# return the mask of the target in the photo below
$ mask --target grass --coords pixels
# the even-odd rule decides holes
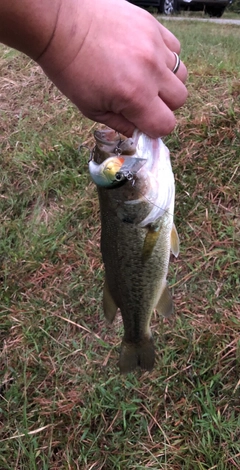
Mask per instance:
[[[2,288],[0,298],[1,385],[0,420],[0,470],[7,470],[73,470],[148,469],[161,470],[240,470],[240,339],[239,263],[240,243],[239,201],[240,79],[239,50],[240,29],[234,26],[167,21],[167,25],[182,41],[182,57],[189,69],[189,100],[178,114],[178,127],[166,140],[171,152],[177,188],[175,218],[181,242],[180,258],[172,260],[169,271],[177,318],[169,322],[153,314],[152,325],[157,352],[157,362],[153,373],[119,375],[117,365],[123,325],[119,316],[112,327],[106,325],[102,311],[103,270],[99,246],[100,229],[97,195],[87,171],[88,154],[79,155],[78,144],[85,143],[91,147],[93,123],[85,119],[50,83],[37,66],[19,54],[1,45],[1,179],[0,194],[1,222],[0,255]]]
[[[239,18],[239,11],[233,9],[233,5],[225,9],[223,14],[221,18],[213,17],[206,13],[204,9],[199,11],[192,11],[187,9],[185,10],[181,10],[176,13],[174,13],[174,16],[178,15],[187,18],[196,18],[215,19],[219,20],[224,19],[234,19],[238,20]]]

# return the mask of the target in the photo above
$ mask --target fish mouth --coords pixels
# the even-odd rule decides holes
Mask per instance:
[[[111,129],[106,129],[104,130],[94,130],[94,137],[96,141],[96,146],[101,150],[106,152],[113,153],[118,156],[123,154],[126,155],[134,155],[136,151],[135,138],[128,138],[121,134]]]
[[[124,136],[115,131],[111,129],[107,129],[103,130],[95,130],[94,133],[94,137],[97,142],[101,144],[108,145],[110,145],[117,142],[118,141],[126,140],[126,138],[124,138]]]

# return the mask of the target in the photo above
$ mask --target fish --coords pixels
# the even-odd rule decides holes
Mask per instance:
[[[124,330],[119,360],[120,373],[129,373],[138,368],[149,371],[153,370],[155,359],[155,349],[150,324],[154,309],[161,315],[168,317],[174,313],[173,301],[167,283],[167,276],[171,250],[176,258],[179,253],[179,238],[174,223],[175,184],[170,159],[169,151],[161,138],[153,139],[136,129],[131,138],[127,138],[108,128],[94,131],[95,145],[89,163],[89,172],[97,188],[100,208],[101,226],[101,250],[105,273],[103,292],[103,309],[106,319],[112,324],[118,310],[120,310],[123,322]]]

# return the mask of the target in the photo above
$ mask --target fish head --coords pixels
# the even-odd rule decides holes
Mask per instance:
[[[99,188],[113,188],[114,190],[109,197],[109,204],[114,205],[115,211],[120,219],[131,221],[141,227],[145,227],[152,224],[156,226],[161,217],[167,213],[173,214],[174,208],[174,179],[171,167],[169,152],[167,148],[161,139],[153,139],[136,129],[131,138],[126,138],[110,129],[105,129],[94,132],[96,144],[89,166],[90,175],[95,183]]]
[[[122,135],[112,129],[108,128],[104,129],[94,130],[94,137],[97,143],[100,144],[111,145],[115,142],[116,143],[119,139],[124,138]]]
[[[146,162],[146,156],[138,157],[136,154],[135,141],[131,138],[126,138],[115,132],[110,129],[95,131],[94,135],[96,143],[89,165],[90,175],[97,186],[108,188],[113,188],[121,186],[128,181],[135,180],[136,175],[139,170]]]
[[[133,155],[135,152],[135,146],[133,138],[128,138],[117,132],[110,129],[104,129],[102,130],[95,130],[94,135],[94,139],[95,137],[97,151],[102,154],[100,158],[101,162],[112,154],[119,155]]]

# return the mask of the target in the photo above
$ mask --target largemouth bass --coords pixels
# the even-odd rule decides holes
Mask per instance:
[[[175,184],[168,150],[161,139],[152,139],[136,130],[131,139],[124,138],[110,129],[95,131],[94,135],[96,143],[89,165],[90,174],[97,186],[100,205],[101,221],[101,249],[105,271],[105,281],[103,293],[103,307],[105,316],[111,323],[120,308],[124,326],[124,332],[119,361],[120,373],[132,372],[137,366],[148,371],[153,368],[155,357],[154,346],[150,326],[151,317],[154,309],[164,316],[173,314],[173,304],[166,280],[171,249],[176,257],[179,252],[179,240],[173,221],[175,193]]]

